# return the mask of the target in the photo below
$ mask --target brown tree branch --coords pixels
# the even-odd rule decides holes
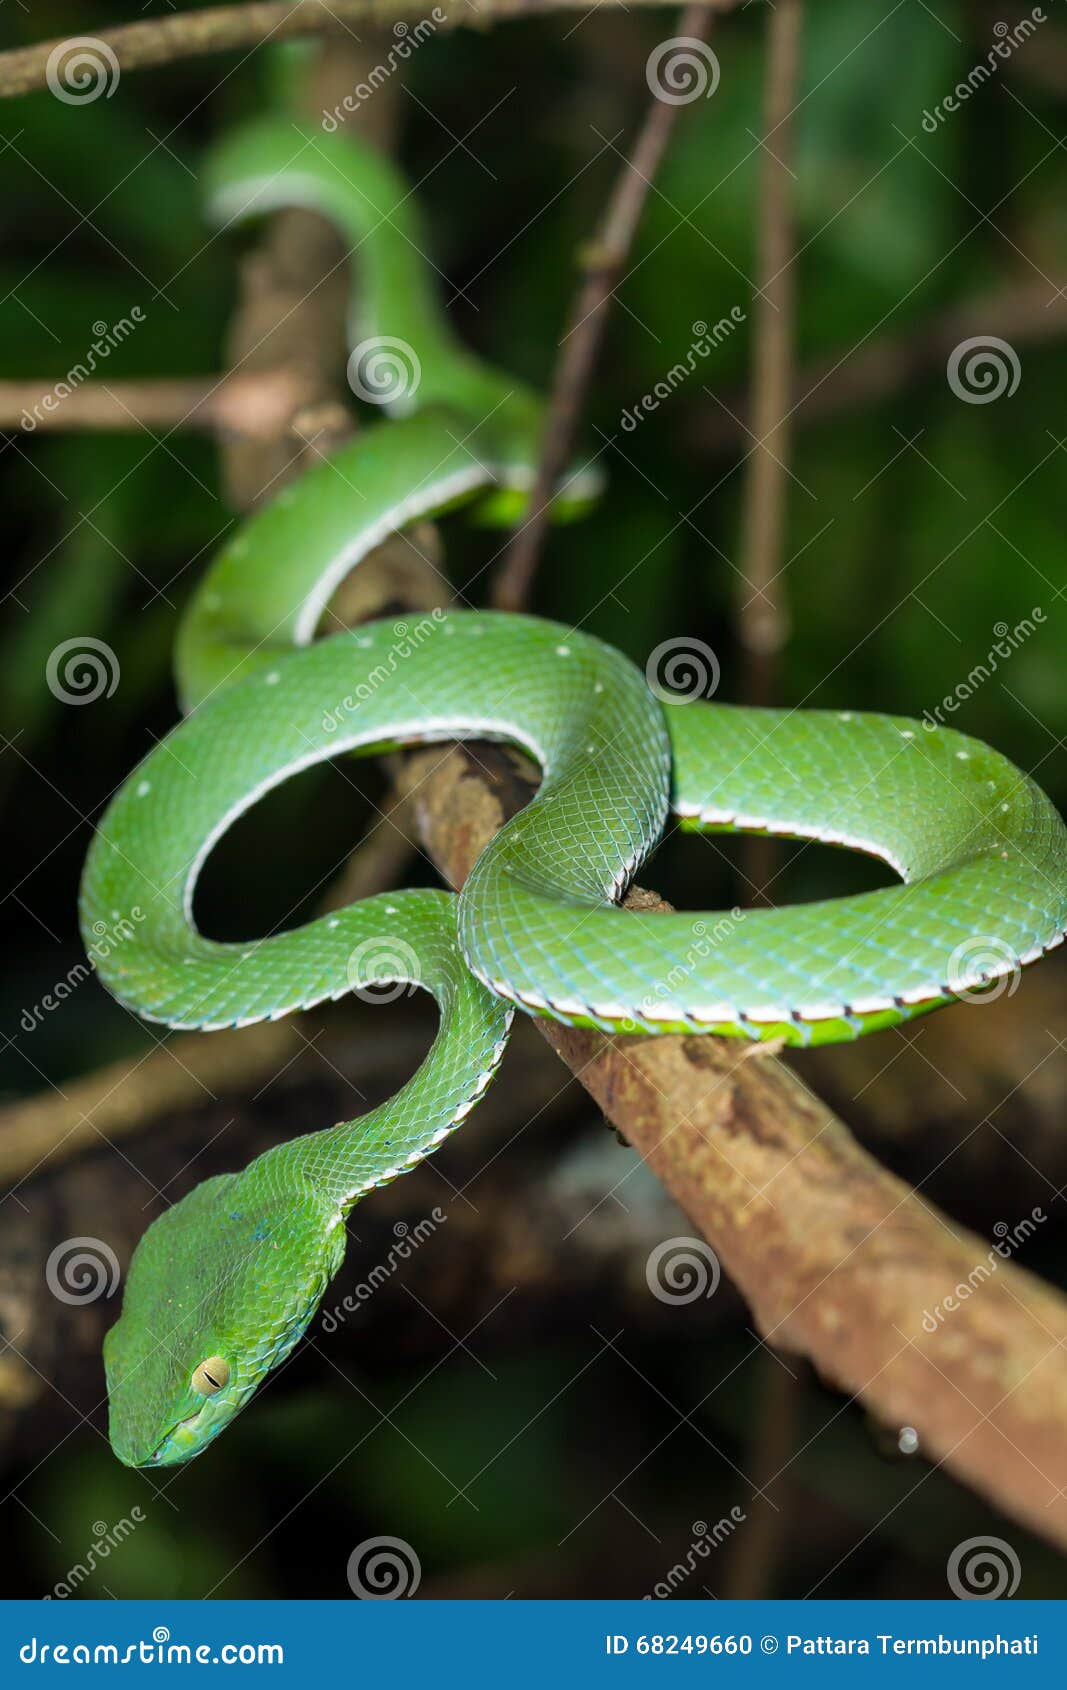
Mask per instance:
[[[540,1019],[539,1030],[716,1249],[770,1344],[808,1357],[827,1380],[860,1400],[890,1428],[913,1425],[928,1458],[942,1463],[1007,1513],[1061,1544],[1067,1544],[1067,1299],[1010,1261],[997,1259],[991,1272],[989,1244],[958,1227],[860,1148],[844,1125],[781,1062],[754,1049],[711,1037],[613,1038]],[[492,834],[531,794],[530,774],[517,775],[514,758],[482,747],[415,757],[410,770],[422,838],[447,878],[458,887]]]
[[[282,437],[313,399],[300,369],[266,369],[253,373],[183,378],[158,378],[87,382],[61,393],[56,389],[70,385],[55,379],[0,381],[0,430],[20,430],[25,433],[83,429],[129,431],[145,428],[191,428],[264,442]]]
[[[787,626],[781,577],[786,520],[788,460],[790,450],[789,405],[794,341],[792,115],[795,108],[802,24],[802,0],[779,0],[768,20],[765,71],[764,148],[758,216],[758,297],[755,313],[753,392],[753,419],[756,442],[748,458],[744,494],[741,595],[737,629],[745,661],[741,695],[750,704],[768,705],[774,696],[776,657],[785,640]]]
[[[535,483],[527,515],[511,543],[493,587],[492,602],[499,609],[518,611],[528,603],[554,495],[573,449],[579,422],[604,337],[609,304],[634,239],[641,214],[676,121],[680,105],[663,100],[653,91],[635,146],[620,170],[596,236],[582,257],[584,280],[579,290],[554,376]],[[690,4],[679,21],[678,36],[705,41],[713,20],[703,4]]]
[[[417,23],[425,19],[429,8],[424,0],[255,0],[248,4],[225,5],[117,26],[94,38],[121,73],[203,55],[254,48],[259,45],[329,32],[351,42],[353,25],[386,28],[398,22]],[[559,11],[627,10],[622,0],[483,0],[473,12],[466,0],[438,0],[436,11],[445,17],[439,28],[471,27],[518,17],[544,16]],[[19,95],[47,86],[49,67],[61,56],[65,41],[61,38],[0,53],[0,97]],[[739,0],[702,0],[708,10],[730,10]],[[671,7],[675,0],[636,0],[642,7]]]

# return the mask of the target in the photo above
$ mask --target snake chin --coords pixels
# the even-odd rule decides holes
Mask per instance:
[[[334,1210],[300,1185],[288,1189],[284,1180],[262,1182],[265,1158],[259,1158],[260,1182],[249,1181],[250,1170],[205,1181],[150,1226],[133,1256],[125,1288],[122,1315],[105,1340],[111,1443],[117,1458],[130,1467],[176,1466],[202,1453],[246,1405],[267,1375],[285,1360],[304,1333],[343,1257],[345,1235]],[[193,1376],[208,1356],[224,1359],[230,1372],[225,1384],[209,1396],[194,1387]]]

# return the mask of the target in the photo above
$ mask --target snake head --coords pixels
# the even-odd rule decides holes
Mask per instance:
[[[262,1379],[288,1355],[306,1328],[344,1254],[345,1232],[341,1215],[303,1189],[288,1190],[266,1170],[267,1154],[240,1175],[226,1174],[205,1181],[153,1222],[139,1243],[128,1270],[121,1317],[106,1336],[104,1350],[110,1409],[110,1441],[119,1460],[132,1467],[172,1465],[198,1455],[248,1402]]]

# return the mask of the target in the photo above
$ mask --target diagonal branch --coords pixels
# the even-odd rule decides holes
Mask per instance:
[[[231,4],[117,26],[90,40],[99,53],[97,74],[101,83],[112,83],[122,73],[204,55],[256,47],[260,45],[328,32],[353,40],[352,26],[362,24],[383,29],[396,23],[425,24],[430,9],[424,0],[256,0],[249,4]],[[586,15],[600,9],[626,12],[635,0],[493,0],[480,0],[473,8],[468,0],[438,0],[430,15],[439,28],[474,27],[518,17],[543,16],[574,9]],[[67,40],[59,38],[0,54],[0,97],[10,97],[46,87],[60,72]],[[731,10],[740,0],[701,0],[707,10]],[[642,7],[670,7],[675,0],[636,0]]]
[[[615,1038],[539,1020],[537,1028],[717,1251],[770,1344],[809,1357],[822,1376],[861,1401],[888,1427],[914,1426],[923,1452],[1038,1532],[1067,1545],[1067,1299],[952,1222],[863,1150],[843,1123],[774,1056],[715,1037]],[[495,830],[532,795],[532,772],[495,748],[478,746],[476,757],[458,747],[443,763],[437,754],[419,753],[409,768],[421,836],[447,879],[458,887]]]
[[[573,451],[577,430],[604,337],[610,301],[634,239],[644,205],[669,141],[680,108],[679,103],[661,98],[654,89],[637,141],[619,173],[597,234],[584,256],[585,279],[578,293],[556,370],[545,425],[541,454],[528,514],[513,539],[493,590],[493,604],[500,609],[518,611],[528,603],[555,491]],[[707,39],[712,20],[704,5],[690,3],[679,21],[678,36],[699,42]]]

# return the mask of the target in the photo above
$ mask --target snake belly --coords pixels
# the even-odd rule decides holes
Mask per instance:
[[[231,218],[285,204],[310,204],[334,218],[361,263],[359,334],[417,347],[421,377],[378,422],[239,527],[208,571],[181,624],[176,669],[186,719],[139,765],[108,808],[88,854],[80,907],[84,934],[142,910],[131,937],[98,963],[108,989],[142,1016],[181,1028],[237,1027],[297,1011],[364,987],[404,981],[433,993],[441,1026],[423,1066],[391,1100],[366,1115],[270,1149],[242,1171],[207,1180],[150,1225],[131,1262],[120,1319],[105,1341],[113,1449],[130,1466],[173,1465],[206,1449],[303,1334],[343,1254],[345,1218],[354,1202],[430,1153],[474,1107],[501,1060],[513,1008],[615,1033],[711,1032],[805,1044],[840,1040],[905,1020],[1017,969],[1060,942],[1067,922],[1067,831],[1042,791],[996,752],[959,734],[895,717],[661,701],[628,659],[593,637],[534,617],[438,611],[401,630],[387,621],[318,639],[335,587],[386,534],[465,502],[481,520],[504,521],[533,480],[541,422],[540,401],[457,345],[428,284],[407,192],[388,164],[345,140],[263,122],[227,141],[208,169],[216,210]],[[482,852],[460,895],[416,889],[370,898],[293,930],[234,945],[200,935],[192,911],[197,878],[214,845],[234,820],[290,775],[328,757],[469,737],[500,740],[527,750],[543,771],[537,796]],[[631,913],[617,907],[631,877],[662,837],[671,813],[684,828],[765,830],[873,852],[898,871],[900,886],[806,906],[732,913]],[[565,480],[554,515],[581,509],[597,489],[590,465],[576,464]]]

